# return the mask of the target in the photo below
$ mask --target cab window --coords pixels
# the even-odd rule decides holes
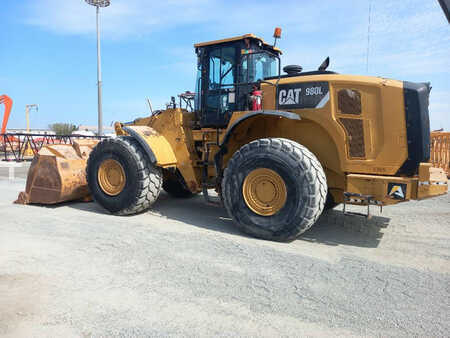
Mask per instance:
[[[221,48],[216,48],[210,52],[209,73],[209,89],[217,89],[225,85],[231,85],[235,83],[235,78],[234,80],[235,72],[235,47],[223,47]]]
[[[265,52],[260,53],[256,53],[243,55],[241,59],[240,70],[241,68],[240,77],[240,83],[253,83],[266,78],[278,75],[278,58],[269,54]]]

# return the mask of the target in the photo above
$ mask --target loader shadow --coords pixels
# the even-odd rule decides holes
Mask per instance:
[[[223,207],[206,203],[202,195],[201,194],[187,199],[175,199],[164,193],[152,207],[151,212],[153,212],[169,219],[185,223],[188,225],[219,232],[246,237],[249,237],[234,226],[233,222]]]
[[[368,220],[362,217],[352,216],[347,216],[342,213],[340,205],[334,209],[324,212],[315,225],[309,230],[300,236],[296,241],[304,241],[318,243],[333,246],[343,245],[361,247],[373,248],[378,246],[383,236],[382,229],[388,226],[390,219],[385,217],[375,216]],[[178,199],[170,197],[165,193],[161,193],[159,198],[148,213],[184,223],[188,226],[193,226],[213,231],[244,237],[250,237],[235,227],[232,220],[223,207],[205,203],[202,195],[198,195],[187,199]],[[101,206],[96,203],[72,203],[67,206],[77,209],[88,212],[108,214]]]
[[[109,214],[106,210],[98,204],[92,201],[80,201],[77,200],[73,201],[67,201],[55,204],[41,204],[37,203],[31,204],[28,206],[50,209],[57,209],[67,207],[82,211],[94,213],[99,214]]]
[[[372,216],[371,220],[364,217],[343,215],[342,208],[343,207],[339,206],[334,209],[324,212],[320,217],[316,224],[298,238],[298,240],[313,242],[334,246],[342,245],[371,248],[377,248],[384,234],[381,230],[388,226],[391,219],[386,217],[378,216]]]
[[[334,209],[323,213],[316,224],[309,230],[300,236],[296,241],[301,241],[314,242],[332,246],[345,245],[351,246],[373,248],[378,246],[383,236],[382,229],[387,227],[390,221],[390,218],[378,216],[374,216],[369,220],[363,217],[343,215],[340,205]],[[251,238],[235,227],[232,220],[223,207],[206,204],[201,195],[185,200],[174,199],[164,194],[160,200],[152,207],[153,211],[167,218],[185,223],[189,225],[211,230]]]

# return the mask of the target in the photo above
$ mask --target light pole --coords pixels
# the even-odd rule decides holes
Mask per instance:
[[[97,78],[98,84],[97,82],[98,88],[98,135],[103,135],[102,108],[102,88],[101,65],[100,42],[99,11],[100,7],[108,7],[110,4],[110,0],[85,0],[88,4],[96,7],[96,20],[97,42]]]
[[[37,113],[38,109],[38,105],[36,104],[27,104],[26,107],[26,116],[27,130],[27,134],[31,133],[30,132],[30,123],[29,116],[30,110],[34,108],[36,111]],[[29,139],[24,150],[24,156],[34,156],[34,153],[30,142]]]
[[[28,134],[30,131],[30,124],[29,115],[30,109],[33,109],[33,107],[36,111],[37,113],[38,109],[38,105],[36,104],[27,104],[26,107],[26,122],[27,128],[26,130]]]

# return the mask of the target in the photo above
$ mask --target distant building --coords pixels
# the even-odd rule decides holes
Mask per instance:
[[[73,130],[71,134],[74,135],[90,136],[94,136],[97,134],[92,131],[86,130],[75,130],[74,132]]]
[[[55,132],[51,130],[47,129],[30,129],[29,133],[25,128],[7,128],[6,133],[20,133],[27,134],[27,133],[31,134],[48,135],[55,135]]]
[[[92,133],[95,135],[97,135],[98,131],[98,127],[96,126],[80,125],[79,127],[78,125],[78,130],[73,132],[73,134],[86,135],[90,135],[87,133]],[[114,129],[114,127],[108,126],[103,126],[103,133],[108,136],[108,135],[112,135],[115,134]]]

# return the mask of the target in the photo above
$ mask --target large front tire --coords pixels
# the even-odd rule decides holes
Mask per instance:
[[[88,184],[93,197],[99,204],[112,213],[118,215],[129,215],[139,213],[146,210],[157,200],[162,188],[162,176],[161,169],[154,166],[142,150],[137,142],[130,137],[118,137],[103,140],[94,148],[89,157],[86,172]]]
[[[293,240],[312,226],[323,211],[327,193],[327,184],[323,168],[315,156],[305,147],[291,140],[280,138],[257,139],[242,147],[232,156],[225,171],[222,186],[224,204],[229,214],[242,231],[256,237],[271,240],[284,242]]]

